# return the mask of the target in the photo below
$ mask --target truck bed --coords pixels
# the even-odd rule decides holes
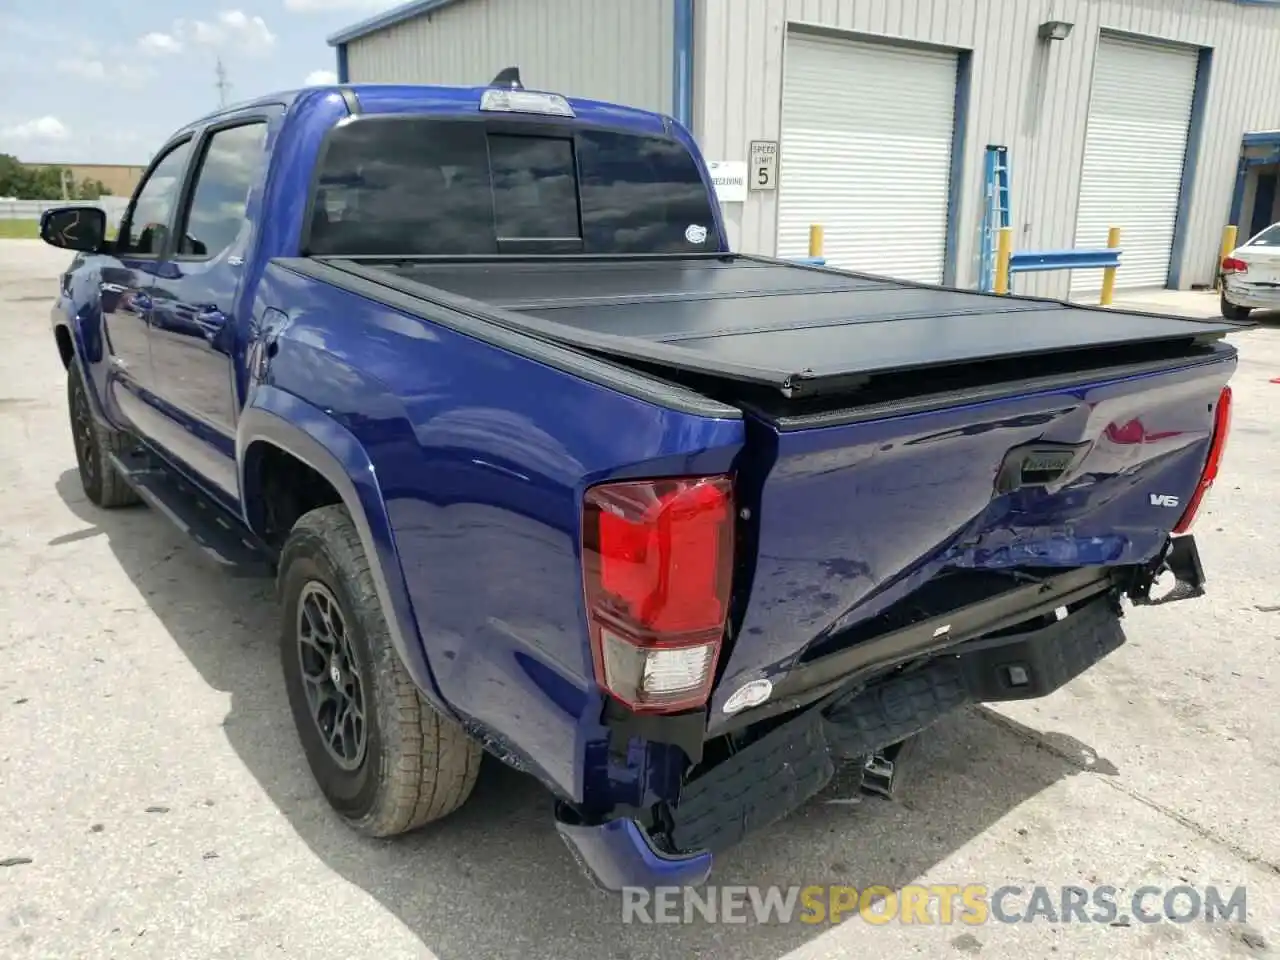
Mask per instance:
[[[1072,357],[1071,367],[1083,370],[1186,355],[1236,329],[1232,324],[1091,307],[1032,297],[1004,297],[742,255],[710,255],[703,257],[519,257],[384,259],[335,259],[324,261],[345,273],[536,336],[624,360],[692,375],[717,377],[773,387],[789,398],[806,398],[864,387],[874,378],[923,370],[994,364],[1015,359]]]

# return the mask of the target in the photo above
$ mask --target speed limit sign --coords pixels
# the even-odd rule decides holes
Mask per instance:
[[[749,161],[748,186],[750,190],[776,190],[778,146],[777,141],[761,141],[750,142]]]

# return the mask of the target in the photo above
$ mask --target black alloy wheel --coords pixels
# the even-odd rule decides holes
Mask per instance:
[[[297,607],[297,654],[310,714],[329,757],[344,771],[353,771],[359,768],[365,757],[368,743],[365,694],[358,658],[348,632],[347,617],[333,593],[321,582],[313,580],[303,586]]]

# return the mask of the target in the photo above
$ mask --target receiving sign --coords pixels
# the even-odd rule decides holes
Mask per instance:
[[[743,161],[709,161],[708,166],[713,182],[717,198],[721,202],[744,202],[747,198],[747,163]]]

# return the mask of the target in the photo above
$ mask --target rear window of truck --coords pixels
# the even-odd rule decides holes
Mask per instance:
[[[526,132],[517,125],[492,125],[483,121],[369,117],[349,122],[332,130],[317,176],[307,252],[317,255],[436,256],[481,255],[509,252],[606,254],[653,253],[684,254],[717,250],[719,242],[708,192],[690,152],[675,139],[596,129]]]

